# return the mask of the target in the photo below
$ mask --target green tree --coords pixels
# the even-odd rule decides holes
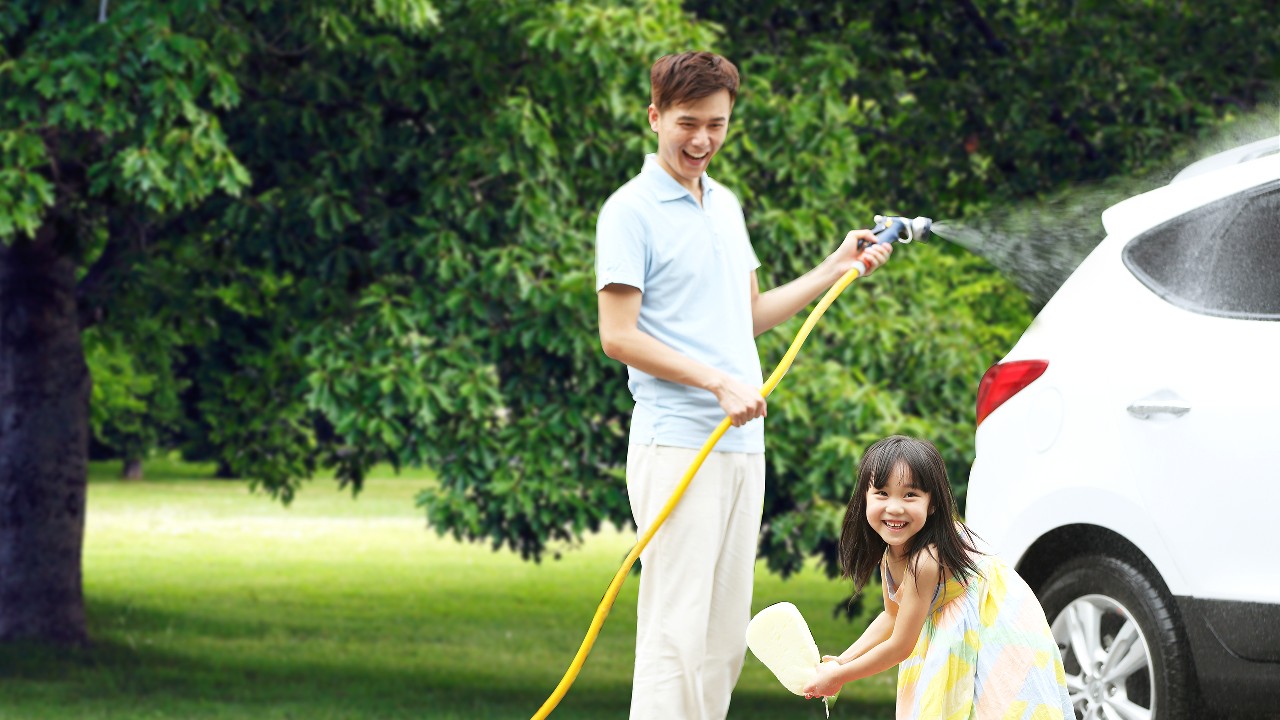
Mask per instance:
[[[143,475],[143,462],[149,453],[175,438],[180,429],[181,411],[179,395],[188,383],[174,375],[171,359],[161,351],[170,345],[166,342],[148,343],[145,338],[116,337],[105,334],[101,325],[84,329],[82,337],[88,368],[93,379],[90,406],[90,426],[93,437],[119,455],[123,462],[121,477],[139,480]]]
[[[240,72],[250,54],[267,45],[254,26],[226,22],[222,3],[121,2],[94,6],[15,2],[0,17],[0,419],[0,640],[28,638],[73,643],[85,640],[80,561],[84,522],[90,388],[81,331],[100,323],[109,337],[127,337],[147,322],[163,324],[169,350],[176,341],[204,344],[218,330],[208,326],[204,305],[211,296],[235,304],[240,296],[260,297],[259,278],[250,272],[222,286],[182,284],[205,275],[226,278],[242,268],[219,255],[216,236],[190,224],[201,217],[192,213],[213,196],[240,196],[251,183],[248,171],[229,146],[220,117],[242,102]],[[247,7],[300,18],[317,44],[335,46],[358,25],[395,27],[413,33],[435,25],[434,7],[422,1],[388,0],[371,5],[336,2],[290,13],[265,0]]]
[[[215,192],[240,193],[249,179],[228,148],[215,111],[235,104],[237,89],[217,45],[223,39],[214,27],[201,39],[181,30],[184,20],[198,21],[200,7],[192,7],[188,18],[173,17],[158,5],[122,4],[114,8],[109,22],[101,22],[82,5],[31,3],[10,3],[0,18],[0,294],[0,495],[0,639],[27,637],[77,643],[85,637],[79,560],[84,524],[90,385],[80,333],[104,315],[114,278],[154,240],[149,230],[164,218],[191,208]]]

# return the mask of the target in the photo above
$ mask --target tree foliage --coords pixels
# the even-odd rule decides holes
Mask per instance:
[[[237,102],[235,83],[215,45],[224,38],[215,30],[202,37],[175,28],[172,14],[144,3],[124,3],[114,10],[111,22],[97,22],[79,6],[14,3],[4,12],[0,32],[6,53],[0,71],[0,94],[4,121],[0,138],[0,239],[33,238],[40,226],[54,218],[64,219],[76,231],[60,240],[87,257],[103,241],[112,220],[122,236],[127,223],[116,214],[181,211],[220,189],[236,195],[249,181],[243,167],[229,151],[216,112]],[[185,19],[194,23],[202,7],[192,5]]]
[[[882,3],[869,6],[686,2],[691,21],[716,35],[705,46],[670,36],[661,52],[709,46],[737,60],[745,76],[731,135],[713,173],[743,196],[766,288],[804,271],[824,255],[847,228],[865,226],[876,211],[953,218],[983,214],[1002,204],[1079,181],[1133,170],[1165,154],[1219,116],[1258,101],[1276,74],[1276,40],[1227,41],[1243,30],[1239,17],[1274,26],[1274,8],[1261,2],[1228,14],[1203,5],[1065,3],[1048,9],[1020,3]],[[940,444],[961,493],[973,453],[972,407],[978,378],[1011,344],[1030,317],[1023,297],[983,262],[948,246],[903,249],[888,269],[842,298],[771,402],[768,502],[762,548],[772,568],[789,573],[815,551],[833,568],[833,544],[861,446],[892,431],[923,435]],[[540,414],[537,427],[497,443],[506,467],[467,464],[425,497],[432,522],[463,537],[486,538],[536,554],[566,518],[588,518],[608,506],[610,519],[625,518],[616,468],[624,455],[625,414],[585,399],[600,396],[627,405],[620,374],[593,375],[591,360],[570,355],[566,363],[579,384],[565,388],[575,408],[594,408],[594,414]],[[622,39],[581,31],[571,17],[555,17],[556,27],[572,29],[573,47],[544,42],[555,30],[531,35],[528,44],[541,51],[512,79],[545,71],[551,84],[559,53],[573,58],[575,75],[591,77],[559,128],[590,114],[591,98],[622,95],[637,126],[646,97],[642,83],[617,85],[595,77],[595,43]],[[634,160],[602,184],[581,176],[576,166],[562,163],[543,192],[555,192],[557,179],[575,189],[560,194],[558,219],[585,218],[556,233],[561,244],[578,234],[578,250],[586,249],[595,205],[636,170]],[[767,367],[780,357],[800,319],[759,341]],[[1187,63],[1176,57],[1180,41],[1201,34],[1223,40]],[[593,168],[617,169],[616,156],[638,156],[633,142],[622,137]],[[520,411],[525,384],[500,386],[501,407]],[[563,313],[589,311],[593,299],[582,293],[549,306]],[[554,120],[563,107],[539,85],[526,90]],[[520,232],[525,202],[507,199],[512,217],[500,232]],[[567,136],[594,145],[604,129]],[[567,446],[599,454],[561,460]],[[608,443],[588,448],[593,431]],[[577,328],[592,341],[590,321]],[[539,348],[566,354],[545,340]],[[562,157],[545,150],[546,163]]]
[[[94,378],[90,404],[90,429],[99,443],[114,450],[126,462],[126,471],[131,463],[141,463],[152,450],[175,441],[181,432],[182,418],[180,395],[190,382],[175,374],[175,367],[168,356],[154,354],[155,345],[144,341],[129,342],[120,334],[105,334],[97,327],[86,330],[83,336],[86,360]]]

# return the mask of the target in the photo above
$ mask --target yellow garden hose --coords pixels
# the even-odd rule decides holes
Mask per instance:
[[[553,692],[533,716],[531,720],[542,720],[548,717],[565,695],[579,673],[632,566],[660,527],[678,504],[692,479],[712,449],[730,426],[731,420],[726,416],[711,434],[654,521],[628,554],[609,586],[596,611],[587,633],[570,666]],[[800,348],[819,319],[845,288],[863,272],[862,263],[856,263],[825,294],[806,320],[782,359],[761,389],[762,396],[768,397],[789,369]]]

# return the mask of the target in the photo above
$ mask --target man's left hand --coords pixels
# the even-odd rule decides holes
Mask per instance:
[[[876,269],[884,264],[888,259],[893,250],[893,243],[878,243],[873,233],[868,228],[849,232],[840,247],[835,254],[845,260],[842,264],[846,272],[853,262],[860,260],[866,267],[866,271],[863,276],[869,275]],[[861,240],[871,244],[865,250],[858,250],[858,244]]]

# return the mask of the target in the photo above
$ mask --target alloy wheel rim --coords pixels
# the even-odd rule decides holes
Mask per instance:
[[[1152,691],[1154,672],[1150,648],[1132,614],[1115,599],[1102,595],[1086,595],[1071,602],[1053,619],[1052,631],[1062,653],[1071,702],[1081,720],[1151,720],[1155,713],[1155,697]]]

